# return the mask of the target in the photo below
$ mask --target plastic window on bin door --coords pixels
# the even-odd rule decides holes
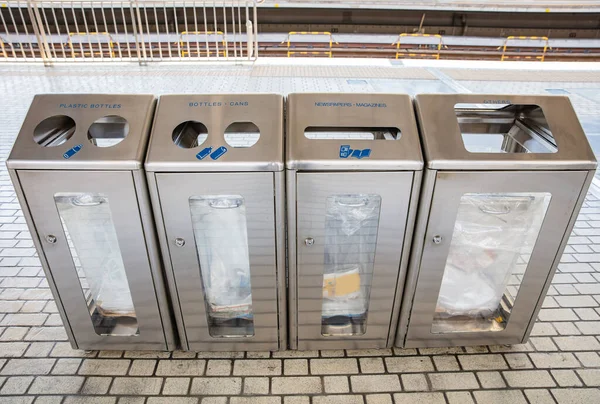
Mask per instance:
[[[189,198],[193,228],[203,287],[209,332],[212,337],[249,337],[254,335],[254,322],[246,211],[244,198],[240,195],[207,195],[205,196],[193,196]]]
[[[120,249],[107,196],[100,193],[72,193],[64,192],[55,194],[54,198],[81,286],[83,291],[95,331],[99,335],[130,336],[139,334],[138,322]]]
[[[551,197],[550,193],[490,193],[486,194],[468,193],[461,197],[456,221],[436,307],[431,332],[436,333],[499,331],[505,329],[508,321],[532,252],[539,234]]]
[[[356,194],[352,195],[335,195],[327,197],[326,206],[323,288],[322,311],[322,336],[363,335],[366,330],[378,229],[381,204],[381,196],[372,194]]]

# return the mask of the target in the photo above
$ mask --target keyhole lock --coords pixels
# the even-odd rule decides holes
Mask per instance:
[[[442,240],[442,236],[438,235],[434,235],[432,240],[434,244],[441,244]]]
[[[311,246],[313,245],[315,240],[313,238],[309,237],[304,240],[306,246]]]
[[[53,235],[50,234],[45,237],[45,239],[46,241],[51,244],[55,244],[57,241],[57,237]]]
[[[185,240],[182,238],[176,238],[175,241],[175,245],[178,247],[183,247],[185,244]]]

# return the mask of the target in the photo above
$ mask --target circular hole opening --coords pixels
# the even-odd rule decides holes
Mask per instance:
[[[46,147],[53,147],[61,145],[71,138],[75,132],[76,128],[75,121],[70,117],[63,115],[57,115],[45,119],[38,124],[34,130],[34,140],[40,145]]]
[[[88,140],[94,145],[100,147],[111,147],[123,141],[128,134],[129,130],[129,125],[127,120],[121,116],[113,115],[109,115],[98,119],[92,124],[88,130]]]
[[[260,130],[253,122],[234,122],[227,127],[224,134],[224,137],[227,144],[234,148],[247,148],[252,146],[257,143],[260,137]]]
[[[178,125],[174,130],[172,134],[172,141],[178,146],[182,148],[194,148],[199,146],[207,139],[208,131],[205,125],[197,121],[185,121]]]

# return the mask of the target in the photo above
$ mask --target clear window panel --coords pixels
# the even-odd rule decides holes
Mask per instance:
[[[363,335],[366,331],[372,278],[376,248],[381,204],[380,195],[364,194],[338,195],[328,197],[326,204],[322,315],[322,336]]]
[[[122,336],[139,335],[138,323],[112,217],[108,198],[102,193],[56,193],[54,197],[72,257],[84,294],[95,331],[99,335]]]
[[[249,337],[254,335],[254,322],[246,212],[246,208],[243,197],[239,195],[209,195],[205,196],[194,196],[189,198],[193,228],[200,268],[210,336],[215,337]]]
[[[499,331],[505,329],[544,219],[551,197],[549,193],[469,193],[463,195],[460,201],[458,212],[433,321],[432,333]]]

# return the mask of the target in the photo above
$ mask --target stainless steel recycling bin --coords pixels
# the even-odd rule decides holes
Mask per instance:
[[[241,94],[237,95],[170,95],[160,97],[146,164],[149,184],[182,347],[191,350],[277,350],[286,348],[285,237],[283,141],[283,96],[270,94]]]
[[[291,94],[288,99],[287,180],[290,344],[295,349],[385,348],[391,345],[394,339],[418,198],[423,162],[412,102],[408,95],[375,94],[324,94]]]
[[[152,95],[104,95],[39,95],[35,97],[7,162],[8,168],[40,259],[72,346],[79,349],[123,349],[173,350],[175,346],[162,277],[160,261],[143,167],[143,162],[156,100]]]
[[[431,94],[415,97],[426,163],[421,199],[396,346],[422,347],[524,343],[527,339],[552,279],[594,174],[596,160],[568,97],[555,96]]]

